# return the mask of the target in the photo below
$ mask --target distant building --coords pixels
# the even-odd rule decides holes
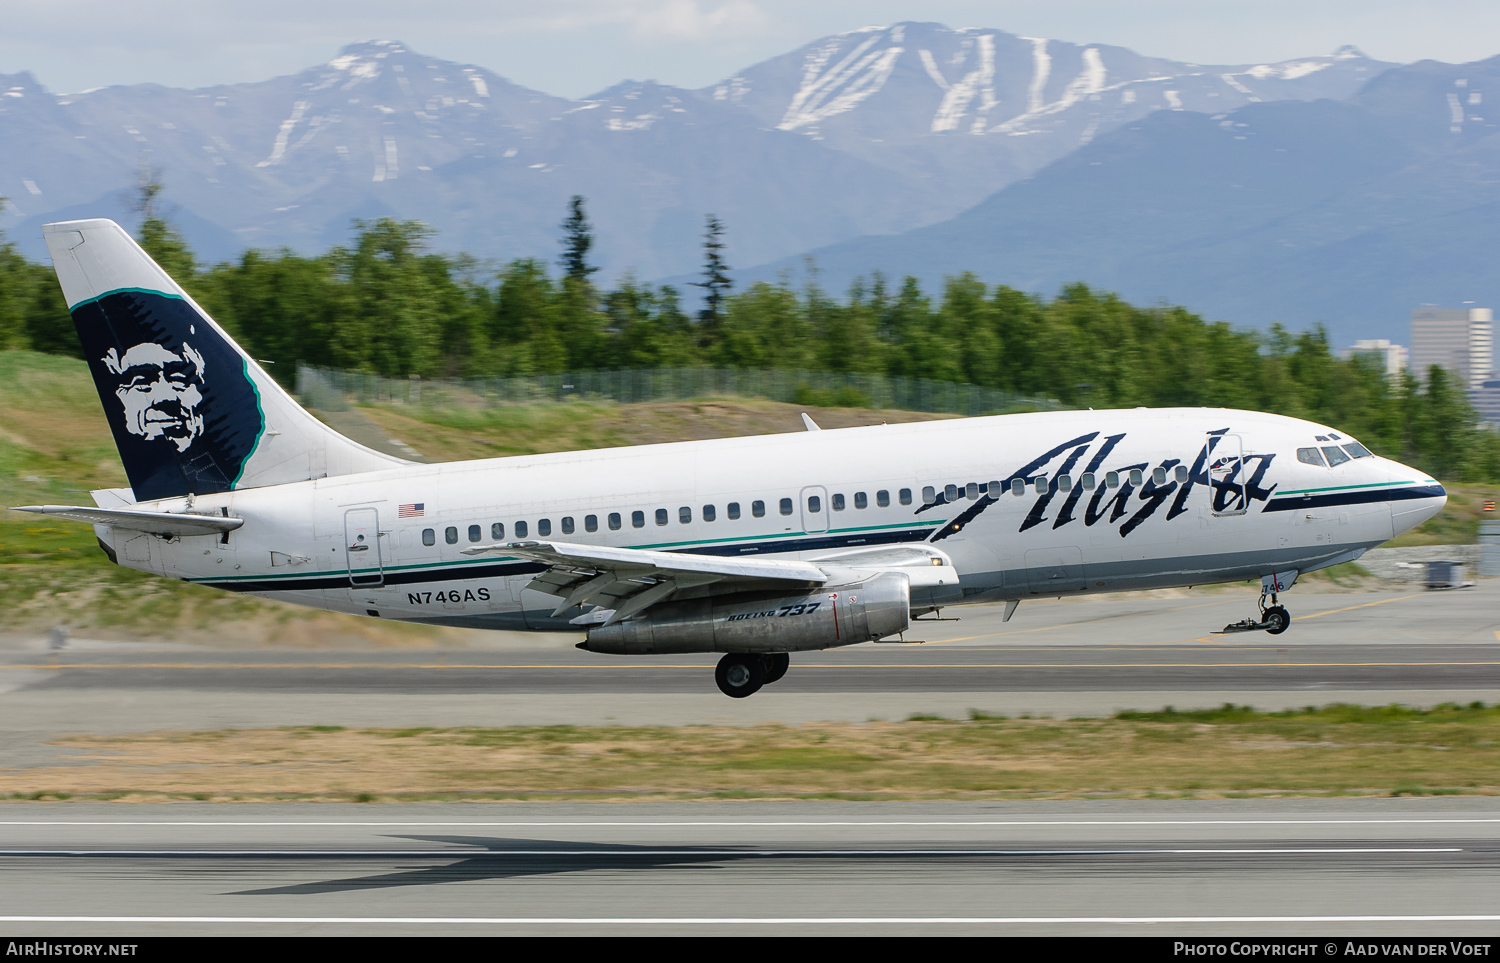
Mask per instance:
[[[1479,421],[1493,428],[1500,428],[1500,378],[1492,378],[1484,380],[1479,387],[1471,392],[1471,401],[1479,416]]]
[[[1341,353],[1342,357],[1348,358],[1358,354],[1368,354],[1378,356],[1388,378],[1395,379],[1408,366],[1408,352],[1405,347],[1385,339],[1357,340],[1352,346]]]
[[[1487,308],[1445,309],[1424,306],[1411,312],[1412,332],[1410,354],[1410,365],[1414,375],[1422,379],[1433,364],[1443,367],[1472,392],[1478,391],[1493,371],[1493,311]]]

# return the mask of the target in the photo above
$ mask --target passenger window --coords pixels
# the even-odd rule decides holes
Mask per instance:
[[[730,520],[739,520],[741,513],[739,502],[732,502],[727,504],[727,515]]]
[[[1178,465],[1175,470],[1175,477],[1177,482],[1184,484],[1188,482],[1190,473],[1186,466]]]
[[[480,541],[482,537],[482,530],[481,526],[477,524],[473,524],[468,527],[468,541],[472,543],[476,543]]]
[[[682,524],[690,524],[692,521],[692,509],[688,506],[681,506],[679,509],[679,522]]]
[[[1321,454],[1317,448],[1299,448],[1297,451],[1297,459],[1299,462],[1320,467],[1326,467]]]
[[[445,529],[445,541],[449,544],[456,544],[458,541],[458,531],[456,527],[450,526]]]
[[[752,502],[752,515],[757,518],[764,517],[766,511],[764,502],[760,500],[756,500]]]
[[[597,515],[586,515],[584,522],[586,532],[592,533],[598,531],[598,522]]]
[[[912,504],[912,493],[910,489],[903,488],[898,491],[898,503],[904,506]]]
[[[643,528],[645,524],[645,519],[644,512],[640,510],[632,511],[631,517],[633,528]]]
[[[814,495],[808,497],[807,502],[808,511],[811,513],[817,513],[821,512],[821,500],[819,496]],[[789,514],[787,511],[782,514]]]
[[[986,493],[992,498],[997,498],[1003,493],[1004,489],[1001,482],[997,480],[991,480],[986,487]]]
[[[857,492],[854,496],[854,507],[861,510],[867,508],[868,502],[866,493],[862,492]]]
[[[877,505],[879,507],[888,507],[890,503],[890,498],[888,490],[879,490],[876,495]]]
[[[607,523],[610,531],[618,531],[622,526],[622,519],[620,513],[610,513],[607,517]]]
[[[422,530],[422,545],[431,547],[435,545],[435,530],[430,528]]]
[[[1058,490],[1062,492],[1067,492],[1071,491],[1072,485],[1071,477],[1067,474],[1062,474],[1057,477],[1057,482]]]
[[[1082,475],[1080,479],[1080,484],[1084,491],[1093,491],[1096,487],[1096,482],[1094,474],[1091,471]]]
[[[655,511],[655,522],[657,526],[664,526],[668,524],[669,518],[669,513],[665,508],[660,508]]]
[[[781,515],[788,516],[792,514],[794,509],[792,498],[781,498],[779,502],[779,510]]]
[[[1129,480],[1131,485],[1139,487],[1143,482],[1143,472],[1139,469],[1132,469],[1129,474]]]
[[[1033,486],[1034,492],[1038,494],[1045,494],[1048,490],[1048,481],[1046,475],[1039,475],[1034,479]]]
[[[966,485],[965,492],[966,497],[971,500],[977,499],[979,496],[979,487],[977,483],[971,482]]]
[[[1327,458],[1330,468],[1351,460],[1349,456],[1340,448],[1336,446],[1322,447],[1322,451]]]
[[[503,523],[496,522],[491,524],[491,539],[495,541],[503,541],[505,536],[505,527]]]
[[[1013,478],[1011,481],[1011,490],[1014,496],[1023,496],[1026,486],[1025,480],[1021,478]]]
[[[959,496],[959,489],[954,484],[949,484],[945,486],[944,493],[945,501],[949,503],[956,501]]]
[[[841,511],[845,510],[845,496],[842,494],[835,494],[831,496],[830,502],[832,511]]]
[[[936,493],[934,487],[930,486],[925,486],[922,492],[922,496],[924,505],[930,505],[936,503]]]
[[[716,509],[714,505],[710,504],[705,504],[702,508],[702,519],[706,522],[714,522],[716,519]]]
[[[543,518],[538,521],[538,532],[539,536],[550,536],[551,532],[551,523],[550,519]]]
[[[1119,485],[1119,477],[1118,473],[1114,471],[1111,471],[1106,474],[1105,482],[1108,489],[1116,489]]]
[[[1366,447],[1359,443],[1350,441],[1343,446],[1344,450],[1350,454],[1353,458],[1371,457],[1374,455]]]
[[[1154,484],[1158,485],[1162,485],[1166,484],[1167,474],[1165,467],[1157,467],[1153,472],[1152,476]]]
[[[573,534],[575,531],[575,522],[574,518],[570,516],[566,516],[561,519],[561,529],[563,534]]]
[[[526,521],[517,521],[514,525],[514,529],[516,537],[522,539],[527,538],[529,529]]]

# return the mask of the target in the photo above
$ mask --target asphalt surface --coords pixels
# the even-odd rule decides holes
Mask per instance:
[[[565,934],[1129,934],[1496,935],[1500,923],[1500,799],[1036,803],[961,805],[801,803],[753,804],[310,806],[15,806],[0,812],[0,929],[4,936],[108,934]]]

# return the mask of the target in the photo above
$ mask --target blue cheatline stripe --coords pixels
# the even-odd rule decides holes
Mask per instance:
[[[709,545],[677,550],[681,554],[730,556],[816,550],[923,541],[932,530],[925,525],[889,532],[847,533],[832,537],[775,539],[754,544]],[[537,562],[515,560],[498,563],[451,563],[442,567],[426,567],[413,570],[387,569],[384,576],[384,585],[406,585],[504,577],[540,573],[549,567]],[[305,591],[351,587],[348,572],[304,576],[262,576],[236,580],[228,578],[194,579],[197,583],[239,592]],[[355,573],[356,577],[367,577],[375,573],[369,570]]]
[[[242,364],[244,376],[251,387],[254,397],[261,424],[260,429],[256,436],[255,443],[250,452],[242,460],[239,471],[236,476],[230,483],[230,490],[236,490],[240,480],[243,476],[249,461],[253,458],[265,436],[268,426],[267,420],[265,415],[262,396],[256,383],[255,379],[249,369],[250,359],[242,353]]]
[[[82,300],[70,306],[69,311],[74,310],[116,294],[140,293],[149,294],[172,299],[184,300],[184,296],[141,287],[126,287],[111,290],[90,298]]]
[[[1382,489],[1346,492],[1336,492],[1320,495],[1304,495],[1272,499],[1263,512],[1295,511],[1306,508],[1325,507],[1444,497],[1447,493],[1442,486],[1437,484],[1411,487],[1397,490]]]

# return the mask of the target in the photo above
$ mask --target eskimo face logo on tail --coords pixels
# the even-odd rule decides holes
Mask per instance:
[[[107,369],[121,379],[114,393],[123,406],[126,431],[147,440],[168,439],[183,453],[204,432],[204,419],[198,408],[203,400],[204,358],[189,344],[183,343],[181,355],[155,343],[140,343],[128,349],[122,358],[112,347],[101,360]]]
[[[231,491],[263,434],[264,420],[257,392],[248,374],[246,358],[184,298],[149,291],[120,290],[75,306],[72,314],[136,499],[144,501],[190,494]]]

